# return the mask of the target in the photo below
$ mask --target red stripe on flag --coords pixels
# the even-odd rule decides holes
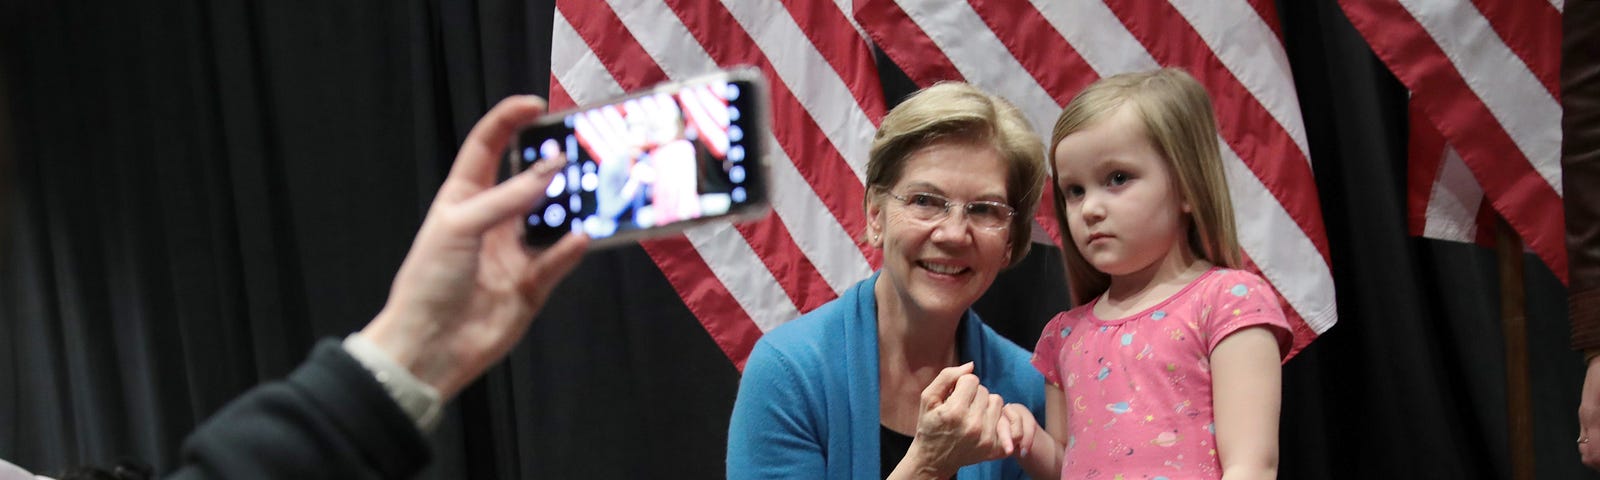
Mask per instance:
[[[1418,103],[1414,99],[1408,102],[1409,116],[1407,194],[1409,233],[1414,236],[1423,236],[1426,230],[1428,209],[1432,196],[1435,183],[1439,176],[1443,163],[1445,144],[1444,138],[1426,117]]]
[[[774,216],[769,215],[766,219],[738,226],[737,230],[756,253],[778,282],[780,287],[795,305],[815,304],[818,297],[830,300],[836,296],[796,244],[784,225]],[[651,84],[623,78],[618,71],[610,70],[613,64],[649,65],[636,71],[644,73],[640,78],[649,78],[653,75],[666,76],[641,46],[636,52],[623,48],[615,53],[601,49],[579,29],[580,36],[584,37],[625,91],[633,91]],[[700,319],[711,319],[726,313],[691,303],[685,295],[686,302]],[[615,21],[620,26],[620,21],[611,10],[598,2],[589,5],[599,5],[610,16],[602,15],[594,18],[604,21]],[[697,37],[709,52],[727,44],[710,44],[706,38]],[[703,265],[705,261],[691,247],[688,254],[694,254],[696,261]],[[613,35],[607,37],[626,36],[633,45],[639,45],[632,35]],[[658,260],[664,272],[670,269]],[[783,82],[772,82],[776,90]],[[628,52],[639,57],[622,57]],[[739,62],[718,62],[722,65],[735,64]],[[697,30],[686,23],[692,32]],[[685,252],[673,252],[675,256]]]
[[[1552,97],[1559,99],[1560,89],[1560,69],[1562,13],[1547,1],[1539,0],[1471,0],[1502,40],[1523,62],[1539,80]]]
[[[915,22],[892,0],[867,0],[856,5],[855,18],[862,24],[876,24],[882,27],[866,29],[874,42],[919,86],[926,87],[942,80],[965,80],[963,76],[947,56]],[[896,32],[895,38],[885,38],[886,32]]]
[[[668,80],[668,76],[648,54],[641,44],[628,32],[627,28],[605,2],[586,0],[562,0],[557,2],[557,9],[569,20],[576,31],[626,92]]]
[[[1327,262],[1330,256],[1323,225],[1314,177],[1305,154],[1299,150],[1287,132],[1218,58],[1191,25],[1169,3],[1132,0],[1110,0],[1106,2],[1127,27],[1161,64],[1184,67],[1205,86],[1214,103],[1218,126],[1222,135],[1305,233]]]
[[[720,281],[687,239],[679,236],[642,242],[643,247],[702,325],[737,368],[742,370],[753,346],[763,333]]]
[[[1561,198],[1539,174],[1488,109],[1473,92],[1442,50],[1415,19],[1394,1],[1344,1],[1339,2],[1356,27],[1378,55],[1411,91],[1413,100],[1418,102],[1473,173],[1496,210],[1565,284],[1568,279],[1563,215],[1550,213],[1563,211]]]
[[[553,72],[549,79],[549,96],[547,103],[549,111],[557,111],[573,107],[573,101],[568,93],[560,83]]]
[[[1051,94],[1059,106],[1065,105],[1078,92],[1099,78],[1095,71],[1040,13],[1037,9],[1025,0],[968,0],[974,11],[1043,89]],[[1040,125],[1045,129],[1050,129],[1052,125]]]
[[[700,255],[686,239],[680,236],[665,239],[642,242],[643,247],[694,315],[737,368],[742,369],[755,342],[762,334],[761,330],[720,282]],[[554,108],[570,108],[574,102],[556,77],[551,75],[549,104]]]
[[[703,86],[699,88],[687,89],[681,92],[676,99],[680,105],[680,109],[689,120],[702,142],[715,158],[722,158],[726,156],[729,143],[727,126],[715,118],[710,110],[715,109],[726,111],[727,103],[709,92],[707,87]]]
[[[1056,211],[1054,201],[1054,191],[1048,177],[1046,178],[1039,206],[1035,216],[1036,221],[1059,249],[1065,239],[1065,232],[1061,231],[1056,221]],[[1046,158],[1047,162],[1054,161]]]
[[[810,187],[847,233],[854,234],[865,231],[865,220],[862,208],[865,190],[841,154],[834,146],[749,35],[741,28],[728,28],[740,24],[721,4],[696,8],[685,4],[685,0],[665,0],[667,4],[719,65],[756,65],[770,81],[772,130],[784,152],[801,153],[790,157]],[[857,247],[872,265],[877,265],[878,252],[862,242],[857,242]]]
[[[1493,210],[1489,202],[1481,202],[1475,217],[1475,230],[1474,243],[1485,248],[1493,248],[1497,241],[1494,225],[1498,216]]]
[[[1281,20],[1278,13],[1275,0],[1248,0],[1248,2],[1258,15],[1271,29],[1275,34],[1279,42],[1282,43],[1284,37],[1281,25]]]
[[[835,3],[823,1],[783,0],[784,5],[806,36],[839,75],[854,96],[856,102],[874,126],[878,126],[886,112],[881,84],[871,51],[864,39],[859,36],[842,10]]]
[[[767,268],[780,280],[780,284],[796,306],[799,312],[807,312],[838,297],[831,287],[821,275],[813,263],[803,254],[761,254],[760,258]],[[767,217],[757,222],[735,226],[751,245],[793,245],[793,237],[775,213],[769,213]]]
[[[742,366],[750,344],[730,343],[743,341],[744,325],[725,316],[735,313],[748,318],[748,314],[712,273],[706,262],[686,239],[679,237],[642,243],[690,308],[736,364]],[[773,275],[791,302],[797,305],[820,304],[835,296],[814,266],[807,260],[782,223],[773,215],[761,221],[739,226],[737,230]],[[573,9],[600,7],[582,13],[581,21],[574,24],[574,28],[597,55],[622,88],[629,91],[649,86],[652,78],[666,79],[666,75],[631,35],[599,35],[599,39],[590,37],[608,29],[614,32],[623,27],[620,21],[608,7],[595,1]],[[600,50],[598,42],[609,42],[618,48],[614,51]],[[705,271],[703,277],[683,276],[681,271]],[[618,69],[624,65],[634,74],[632,78],[624,77]],[[734,332],[731,336],[719,335],[715,327]],[[760,330],[752,321],[749,326],[759,338]],[[613,37],[627,37],[626,42]]]
[[[1267,181],[1262,182],[1274,195],[1274,201],[1283,207],[1327,262],[1327,247],[1308,162],[1286,131],[1213,55],[1209,48],[1180,15],[1169,7],[1161,12],[1165,19],[1181,21],[1183,40],[1194,43],[1186,48],[1169,48],[1151,51],[1158,58],[1179,58],[1198,57],[1204,60],[1189,62],[1213,69],[1209,71],[1196,71],[1196,78],[1204,82],[1210,77],[1220,77],[1226,86],[1232,88],[1231,95],[1217,98],[1219,120],[1228,139],[1249,138],[1249,149],[1237,147],[1241,140],[1228,140],[1256,175],[1265,176],[1261,169],[1249,161],[1254,157],[1260,162],[1300,163],[1279,168],[1278,177],[1299,175],[1287,181],[1296,187],[1290,188]],[[937,50],[923,51],[937,48],[896,4],[880,0],[870,1],[857,10],[857,18],[878,38],[881,46],[909,72],[929,71],[929,67],[923,62],[950,63],[949,58]],[[1005,39],[1004,35],[1018,35],[1017,30],[1031,30],[1017,25],[1026,21],[1013,19],[1017,12],[1001,12],[999,0],[968,0],[986,24],[1004,43],[1014,56],[1030,55],[1032,50],[1013,48],[1014,46],[1041,42],[1015,42]],[[1292,352],[1296,352],[1316,338],[1316,332],[1281,295],[1295,338]],[[1046,204],[1040,210],[1041,224],[1053,227],[1053,192],[1047,191],[1044,197]],[[1229,109],[1251,109],[1254,116],[1230,114]],[[1052,91],[1053,98],[1070,98],[1069,92]],[[1155,26],[1144,25],[1149,29],[1169,26],[1157,19]],[[1246,267],[1259,271],[1251,259],[1246,258]],[[1258,123],[1242,123],[1234,117],[1249,118]],[[1065,232],[1049,232],[1061,242]],[[928,29],[948,28],[947,25],[929,24]],[[1282,195],[1285,191],[1296,192],[1300,197]],[[1213,79],[1209,89],[1218,89],[1217,80]],[[953,67],[933,66],[933,72],[945,67],[953,71]],[[1294,285],[1294,279],[1277,278]],[[1282,203],[1284,199],[1296,200],[1293,204]],[[1120,17],[1123,23],[1138,23]],[[1092,71],[1088,80],[1098,78]],[[1051,48],[1040,48],[1049,53],[1054,53]],[[1004,55],[1009,52],[1001,51],[991,54]],[[1253,136],[1266,135],[1267,139]],[[1022,12],[1026,16],[1036,13]],[[1052,24],[1049,32],[1055,32]]]

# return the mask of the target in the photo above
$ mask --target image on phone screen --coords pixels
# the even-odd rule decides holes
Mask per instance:
[[[747,82],[721,80],[687,85],[675,91],[652,93],[613,104],[567,114],[559,120],[524,129],[518,143],[523,170],[540,161],[556,161],[563,153],[567,164],[548,186],[544,204],[532,210],[526,218],[527,242],[538,246],[552,243],[567,231],[580,231],[597,240],[704,218],[732,214],[748,204],[766,201],[755,157],[757,143],[745,134],[754,132],[755,95]]]

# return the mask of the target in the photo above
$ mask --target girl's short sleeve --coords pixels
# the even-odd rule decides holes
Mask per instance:
[[[1060,388],[1061,384],[1057,360],[1064,345],[1064,338],[1070,331],[1067,312],[1061,312],[1049,321],[1041,333],[1030,362],[1044,377],[1047,384]]]
[[[1249,272],[1237,270],[1229,270],[1216,280],[1211,291],[1210,310],[1204,317],[1203,324],[1208,353],[1215,350],[1218,344],[1229,335],[1245,328],[1260,326],[1268,328],[1279,341],[1280,358],[1291,350],[1293,339],[1291,331],[1279,302],[1279,296],[1271,286],[1259,276]]]

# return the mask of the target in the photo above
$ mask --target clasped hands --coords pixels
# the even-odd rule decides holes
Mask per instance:
[[[907,457],[918,465],[916,472],[934,478],[949,478],[962,466],[1011,456],[1026,457],[1039,427],[1038,422],[1025,405],[1007,402],[1001,396],[990,392],[973,372],[973,363],[943,369],[921,393],[917,431]]]

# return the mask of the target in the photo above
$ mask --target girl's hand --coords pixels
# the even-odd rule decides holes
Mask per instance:
[[[921,407],[916,434],[908,454],[890,478],[926,477],[931,478],[948,478],[963,466],[1008,456],[1014,449],[1009,423],[1000,421],[1005,402],[999,395],[991,394],[972,373],[974,364],[970,363],[944,369],[921,394]]]
[[[1012,403],[1004,406],[1000,427],[1010,431],[1009,442],[1015,446],[1013,453],[1019,459],[1028,459],[1034,440],[1040,429],[1039,423],[1028,408],[1022,404]]]

